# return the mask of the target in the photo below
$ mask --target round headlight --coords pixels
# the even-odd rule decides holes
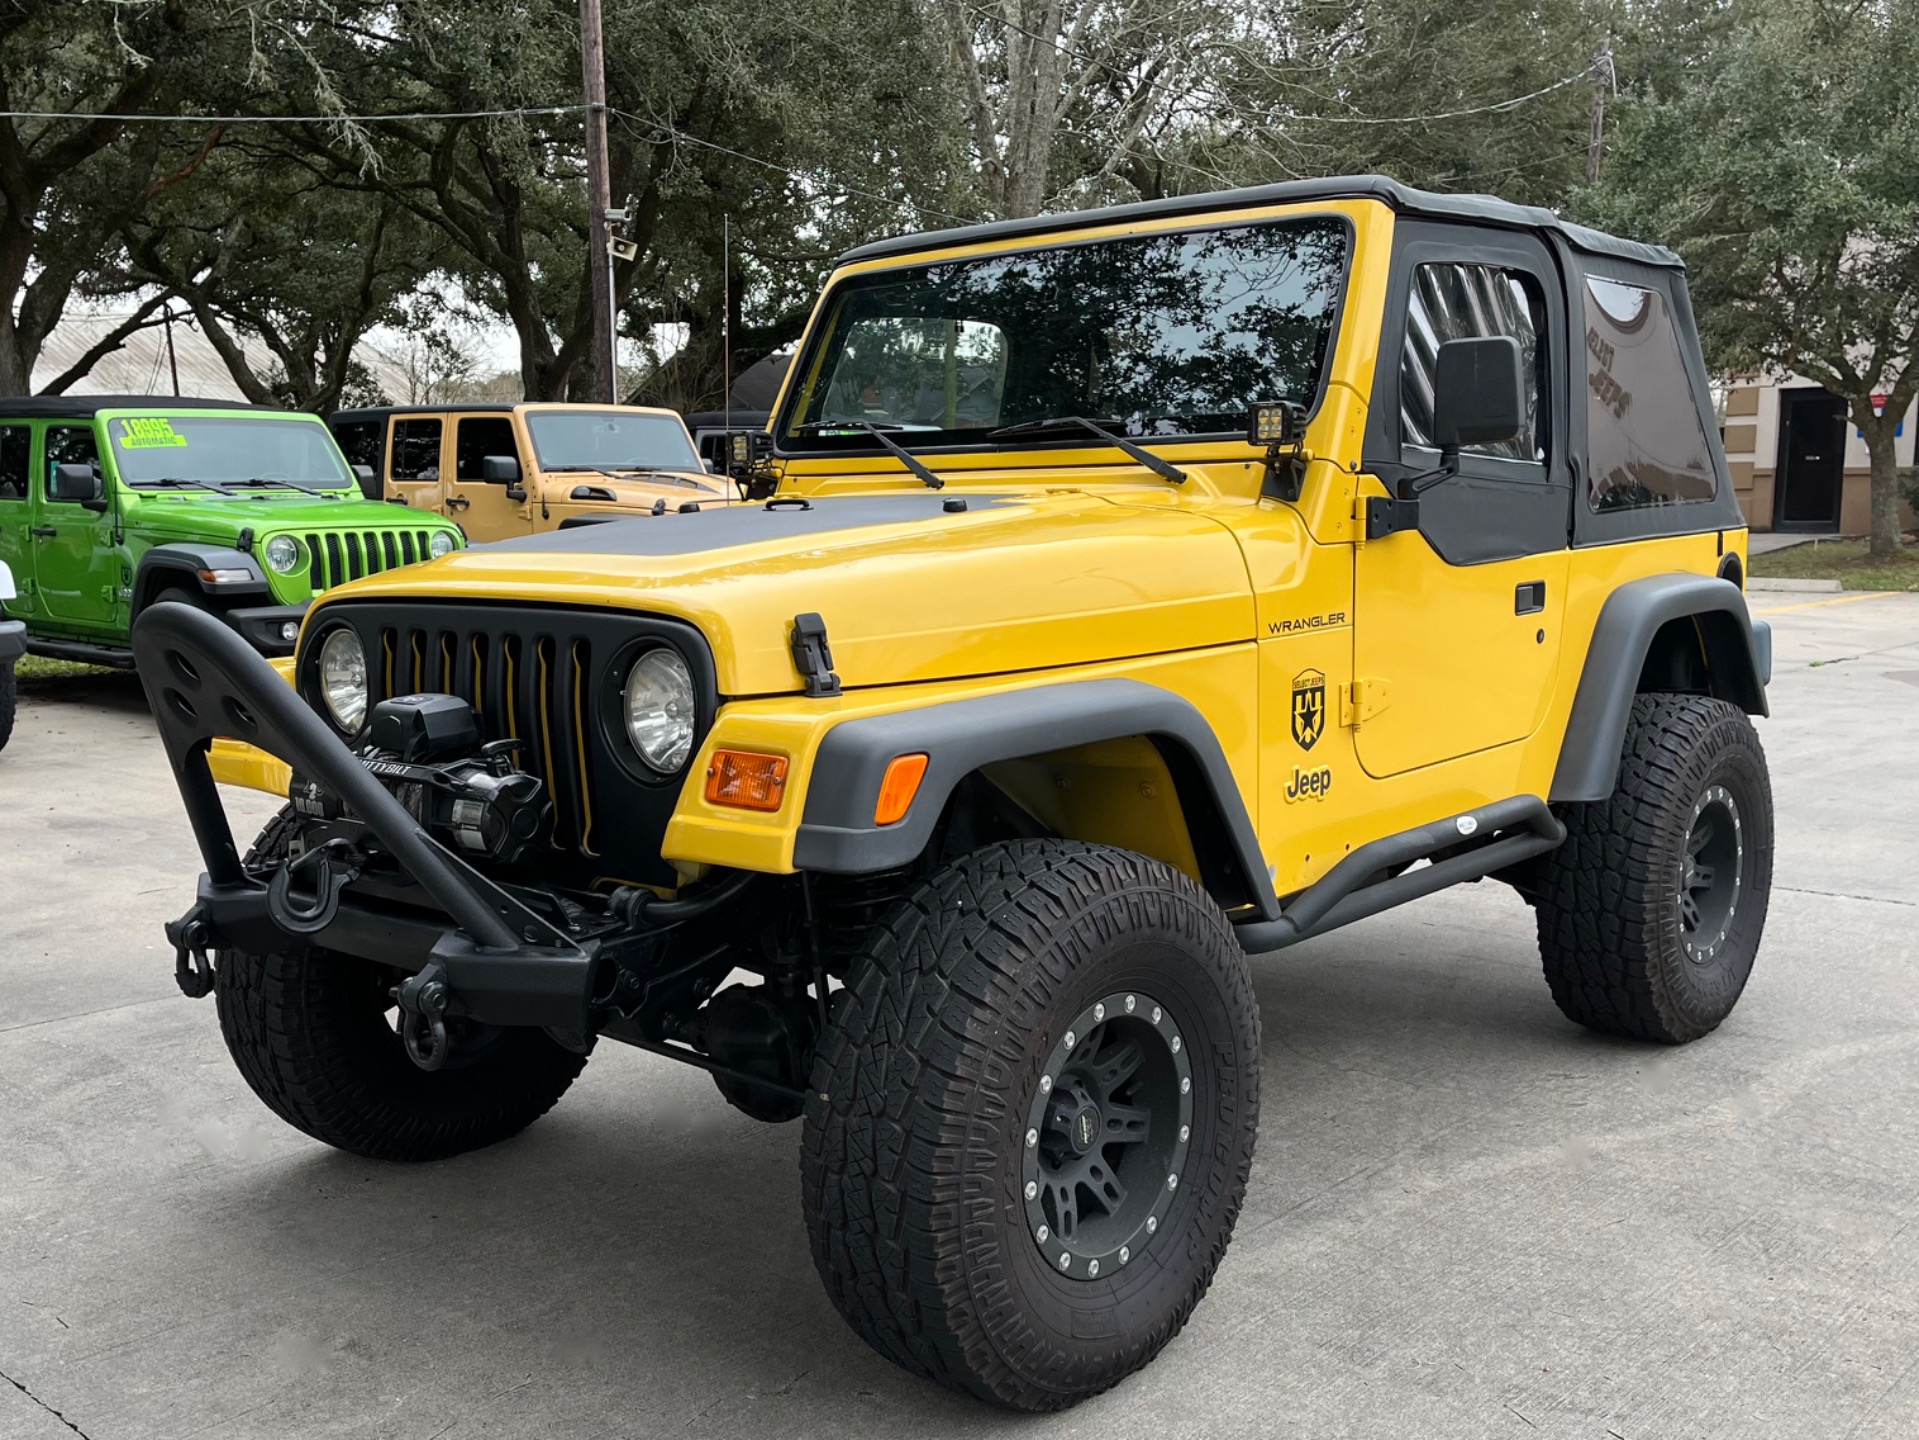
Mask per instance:
[[[357,633],[351,627],[341,626],[328,633],[321,645],[318,670],[321,695],[337,726],[349,735],[358,731],[366,715],[368,696],[367,674],[364,651]]]
[[[448,531],[436,531],[431,536],[429,542],[429,550],[431,558],[440,558],[452,552],[456,547],[455,537]]]
[[[670,648],[655,648],[642,655],[633,667],[625,685],[625,715],[628,734],[644,761],[656,771],[672,775],[684,766],[691,750],[695,725],[695,701],[691,677],[683,657]]]
[[[268,564],[277,573],[290,574],[297,568],[301,557],[300,546],[291,536],[276,536],[267,543],[264,553]]]

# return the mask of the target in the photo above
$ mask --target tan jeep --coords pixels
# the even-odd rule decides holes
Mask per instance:
[[[680,415],[673,410],[628,406],[538,402],[476,403],[336,411],[328,422],[370,496],[445,515],[459,523],[470,541],[487,542],[562,528],[568,523],[723,504],[738,498],[737,485],[703,465]]]

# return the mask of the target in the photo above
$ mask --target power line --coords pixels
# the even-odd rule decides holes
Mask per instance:
[[[818,178],[808,172],[691,135],[658,121],[609,106],[610,113],[634,124],[652,128],[652,138],[667,138],[720,153],[800,179],[818,183]],[[963,217],[916,204],[899,197],[828,182],[828,188],[838,193],[872,200],[883,204],[900,206],[920,214],[964,225],[977,223],[979,217]]]
[[[1593,70],[1589,67],[1573,75],[1565,77],[1535,91],[1505,100],[1462,109],[1423,115],[1386,117],[1293,115],[1285,118],[1292,122],[1314,124],[1388,125],[1430,122],[1512,110],[1530,101],[1591,78]]]
[[[61,121],[106,121],[135,123],[221,124],[364,123],[395,121],[455,120],[581,113],[588,108],[584,103],[543,107],[519,107],[478,111],[291,115],[221,115],[87,112],[0,111],[0,118]]]

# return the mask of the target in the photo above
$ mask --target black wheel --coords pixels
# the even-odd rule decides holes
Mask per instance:
[[[1536,919],[1545,974],[1555,1000],[1566,1016],[1595,1030],[1665,1043],[1684,1043],[1709,1033],[1730,1014],[1748,979],[1761,938],[1768,905],[1773,849],[1772,801],[1765,757],[1748,716],[1732,705],[1704,697],[1653,693],[1635,699],[1616,789],[1608,801],[1565,807],[1568,841],[1543,865]]]
[[[14,661],[0,662],[0,749],[4,749],[10,738],[15,721],[17,706],[17,681]]]
[[[890,913],[869,938],[816,1060],[803,1126],[803,1203],[814,1260],[833,1302],[861,1337],[902,1368],[1013,1408],[1056,1411],[1102,1391],[1150,1361],[1181,1329],[1224,1255],[1243,1195],[1257,1134],[1260,1026],[1245,959],[1223,914],[1195,884],[1163,863],[1107,847],[1043,839],[990,846],[949,865]]]
[[[394,1020],[390,989],[405,973],[321,949],[257,954],[223,949],[216,957],[216,997],[223,1035],[243,1077],[270,1109],[296,1128],[338,1149],[383,1160],[431,1160],[480,1148],[515,1135],[551,1108],[579,1074],[587,1058],[560,1045],[539,1030],[447,1023],[454,1047],[444,1069],[428,1073],[408,1060]],[[283,856],[296,823],[287,811],[266,827],[248,859],[249,865]]]

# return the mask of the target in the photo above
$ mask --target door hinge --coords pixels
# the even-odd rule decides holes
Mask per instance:
[[[1390,697],[1389,686],[1381,679],[1364,678],[1354,680],[1340,687],[1339,695],[1342,727],[1357,728],[1365,721],[1375,717],[1388,707]]]

